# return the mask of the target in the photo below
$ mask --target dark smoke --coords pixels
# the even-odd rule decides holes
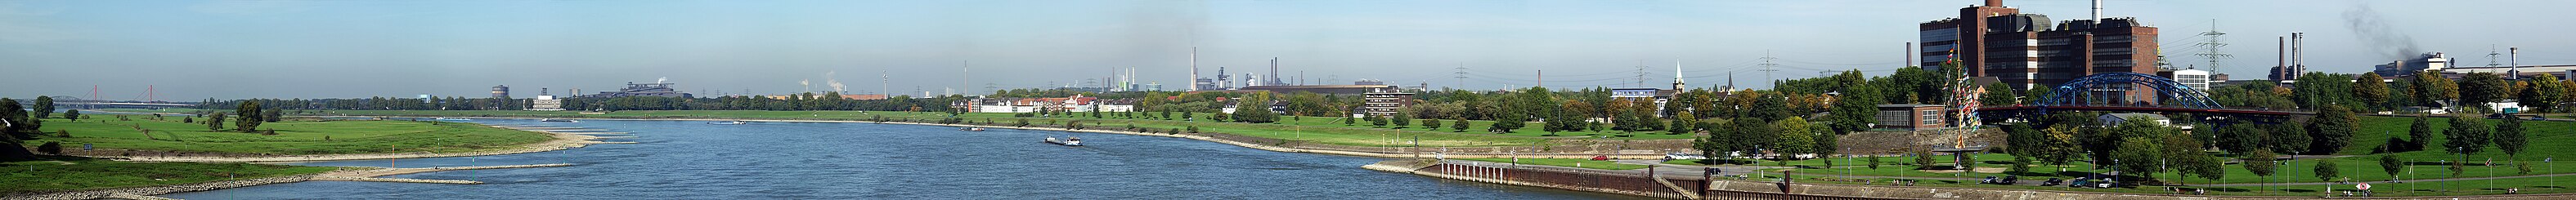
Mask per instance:
[[[2370,48],[2379,48],[2388,50],[2381,55],[2390,60],[2397,60],[2410,59],[2415,55],[2425,53],[2411,37],[2387,22],[2379,13],[2367,6],[2356,6],[2342,14],[2348,29],[2366,44]]]

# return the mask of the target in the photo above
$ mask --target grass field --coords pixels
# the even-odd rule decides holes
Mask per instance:
[[[130,162],[70,157],[50,157],[48,161],[28,161],[0,163],[0,186],[0,194],[64,191],[162,185],[171,185],[320,173],[338,169],[333,167],[296,166],[236,163]]]
[[[507,147],[550,140],[550,136],[540,133],[496,128],[466,123],[450,123],[411,121],[334,121],[294,120],[262,124],[260,129],[275,129],[276,135],[209,130],[207,125],[181,122],[181,117],[154,119],[149,115],[125,115],[132,120],[118,120],[116,115],[97,115],[91,119],[75,121],[60,119],[45,119],[43,130],[50,134],[25,143],[31,147],[46,142],[62,142],[66,152],[77,151],[81,144],[90,144],[102,149],[257,154],[336,154],[402,152],[465,152]],[[72,137],[49,136],[56,131],[68,131]]]
[[[2404,180],[2514,176],[2576,173],[2576,165],[2557,166],[2539,161],[2549,158],[2576,155],[2576,151],[2559,151],[2565,149],[2576,149],[2576,122],[2525,121],[2525,131],[2531,135],[2531,144],[2521,156],[2511,159],[2494,147],[2467,157],[2474,162],[2456,177],[2442,161],[2460,161],[2460,155],[2435,150],[2394,153],[2405,163],[2395,175],[2386,172],[2377,160],[2379,155],[2361,155],[2370,153],[2367,147],[2350,148],[2338,153],[2347,157],[2325,159],[2337,164],[2338,177],[2348,177],[2357,181],[2384,182],[2400,176]],[[1846,174],[1872,176],[1930,177],[1975,177],[2017,175],[2026,179],[2043,180],[2050,177],[2067,178],[2089,175],[2094,165],[2080,160],[2062,167],[2042,165],[2031,167],[2032,173],[1952,173],[1916,170],[1913,156],[1881,157],[1882,165],[1877,169],[1865,168],[1867,158],[1833,158],[1835,168],[1811,169],[1825,166],[1824,159],[1794,160],[1789,165],[1811,167],[1803,172],[1837,175]],[[2218,179],[2195,177],[2176,178],[2173,173],[2159,173],[2155,178],[2194,184],[2227,183],[2302,183],[2321,182],[2315,174],[2316,158],[2289,161],[2271,176],[2256,176],[2238,164],[2224,165],[2226,174]],[[2377,146],[2390,136],[2403,137],[2413,118],[2363,116],[2364,126],[2353,146]],[[2006,169],[2013,156],[2004,154],[1976,154],[1977,169]],[[2518,162],[2531,164],[2532,172],[2526,175],[2510,164]],[[2436,131],[2448,126],[2445,119],[2435,118],[2430,121]],[[1933,157],[1936,164],[1952,163],[1953,157],[1942,155]],[[1772,166],[1777,162],[1763,160],[1747,165]],[[1698,164],[1693,160],[1677,160],[1666,163],[1677,164]],[[2477,166],[2490,158],[2495,159],[2496,166]],[[2430,143],[2437,145],[2444,142],[2437,133]],[[2517,184],[2543,184],[2544,183],[2501,183],[2498,187]],[[2543,180],[2530,178],[2509,178],[2508,180]],[[2469,187],[2458,185],[2446,185],[2442,187]],[[2484,123],[2496,123],[2495,119]]]
[[[1025,118],[1037,125],[1081,119],[1097,127],[1123,127],[1127,125],[1164,130],[1197,126],[1204,132],[1215,132],[1257,137],[1353,146],[1411,146],[1411,139],[1419,137],[1423,146],[1463,147],[1468,146],[1522,146],[1546,144],[1549,139],[1596,138],[1609,139],[1688,139],[1691,135],[1669,135],[1662,132],[1641,132],[1625,137],[1615,137],[1615,132],[1564,132],[1557,136],[1549,136],[1538,128],[1544,123],[1531,123],[1525,128],[1509,133],[1492,133],[1481,131],[1492,125],[1492,121],[1472,121],[1468,132],[1454,132],[1447,125],[1451,120],[1443,120],[1444,125],[1429,130],[1416,123],[1404,128],[1372,126],[1363,121],[1350,125],[1341,124],[1340,118],[1283,116],[1275,123],[1261,124],[1205,122],[1210,113],[1195,113],[1197,120],[1148,119],[1141,116],[1154,113],[1138,113],[1138,118],[1122,118],[1116,117],[1092,118],[1083,112],[1081,117],[1013,117],[1011,113],[967,113],[959,117],[971,121],[990,121],[1006,124]],[[946,113],[928,112],[854,111],[621,111],[590,115],[569,111],[350,111],[315,111],[312,115],[487,117],[637,118],[708,118],[806,120],[866,120],[878,116],[894,119],[926,121],[948,117]]]
[[[1647,165],[1625,164],[1608,161],[1598,161],[1586,159],[1558,158],[1521,158],[1516,160],[1511,158],[1469,158],[1464,160],[1468,160],[1503,163],[1512,163],[1536,165],[1588,168],[1593,169],[1621,170],[1640,169],[1648,167]]]

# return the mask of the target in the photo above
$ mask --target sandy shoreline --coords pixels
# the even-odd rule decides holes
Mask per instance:
[[[606,142],[595,141],[599,137],[587,135],[537,130],[503,128],[507,129],[548,134],[552,139],[542,142],[519,145],[513,148],[470,152],[440,153],[417,152],[409,153],[332,154],[312,155],[248,156],[137,156],[133,157],[113,156],[91,156],[93,157],[146,162],[289,162],[386,159],[452,157],[499,155],[552,151],[583,147],[592,144],[601,144]],[[479,123],[475,125],[497,128],[502,128]]]

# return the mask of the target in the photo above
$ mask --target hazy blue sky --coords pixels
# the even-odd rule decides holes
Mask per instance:
[[[523,98],[539,89],[599,91],[665,77],[689,92],[780,94],[804,90],[797,81],[810,79],[816,90],[828,90],[826,79],[839,79],[854,93],[878,93],[881,73],[891,73],[893,91],[908,94],[952,88],[1026,88],[1108,76],[1113,68],[1136,67],[1140,82],[1159,82],[1176,91],[1188,75],[1188,50],[1195,45],[1206,77],[1220,65],[1237,74],[1263,69],[1271,56],[1281,58],[1282,72],[1341,83],[1367,77],[1409,86],[1458,87],[1454,66],[1471,68],[1463,88],[1529,87],[1537,70],[1547,70],[1547,87],[1631,85],[1638,62],[1648,65],[1647,86],[1668,84],[1677,59],[1695,87],[1722,83],[1731,71],[1743,87],[1766,88],[1764,78],[1814,77],[1818,70],[1858,69],[1881,75],[1902,65],[1902,43],[1916,41],[1916,23],[1955,16],[1957,9],[1983,1],[1204,1],[0,1],[0,96],[27,98],[37,95],[87,96],[93,84],[109,99],[138,99],[149,84],[164,101],[215,98],[329,98],[430,95],[484,96],[491,85],[509,85]],[[2404,42],[2423,50],[2448,52],[2463,63],[2485,65],[2489,44],[2524,47],[2524,64],[2576,64],[2576,40],[2567,37],[2570,1],[2252,1],[2114,0],[2106,2],[2106,16],[2134,16],[2162,29],[2164,47],[2176,65],[2205,65],[2206,60],[2189,56],[2194,34],[2209,30],[2213,18],[2236,58],[2224,61],[2223,72],[2258,79],[2273,62],[2273,37],[2307,31],[2312,70],[2352,73],[2392,60]],[[2089,0],[2005,1],[2005,5],[2063,20],[2084,18]],[[1753,68],[1767,51],[1784,67],[1768,75]],[[971,82],[961,83],[960,62],[973,62]],[[2356,27],[2347,20],[2371,16],[2385,20]],[[2389,34],[2363,35],[2354,30],[2372,26]]]

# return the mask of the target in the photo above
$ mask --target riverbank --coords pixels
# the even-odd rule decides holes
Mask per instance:
[[[300,155],[242,156],[134,156],[130,157],[114,156],[96,156],[98,157],[137,161],[164,162],[291,162],[314,161],[394,159],[416,158],[455,157],[499,155],[553,151],[584,147],[593,144],[602,144],[611,142],[595,141],[601,137],[588,135],[535,129],[515,129],[513,130],[541,133],[551,138],[542,142],[520,145],[512,148],[494,149],[481,151],[438,153],[428,152],[348,154]],[[506,128],[487,125],[476,124],[482,126],[496,128]]]
[[[531,165],[476,166],[460,167],[404,168],[338,167],[332,171],[246,179],[225,180],[184,184],[125,187],[52,192],[7,194],[0,199],[63,200],[92,199],[131,199],[158,198],[151,195],[215,190],[273,184],[302,182],[307,181],[357,181],[442,184],[482,184],[478,181],[458,180],[437,180],[390,178],[377,178],[383,176],[442,171],[463,170],[550,167],[572,166],[571,164],[537,164]],[[299,168],[335,168],[333,167],[315,167],[295,166]]]

